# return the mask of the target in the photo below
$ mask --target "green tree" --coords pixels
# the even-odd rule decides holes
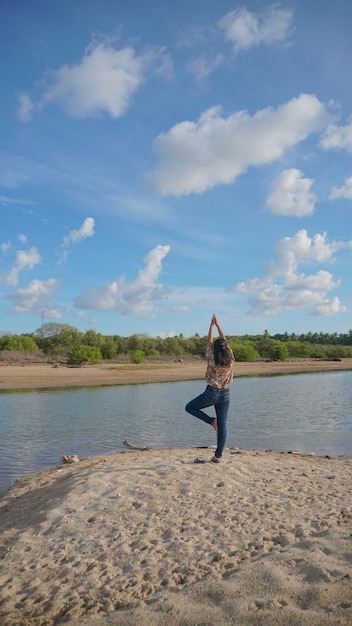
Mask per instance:
[[[280,341],[274,341],[271,346],[269,351],[269,355],[272,360],[275,361],[283,361],[287,359],[289,355],[288,350],[286,343],[284,343]]]
[[[309,358],[312,355],[313,347],[309,342],[297,341],[288,341],[287,344],[289,355],[291,357]]]
[[[270,354],[271,349],[274,344],[275,344],[275,340],[271,339],[266,336],[263,338],[262,336],[260,339],[256,344],[256,347],[260,354],[262,358],[272,358]]]
[[[135,335],[130,336],[127,341],[127,348],[128,352],[136,350],[141,349],[141,339],[137,334],[133,334]]]
[[[47,354],[53,353],[56,354],[62,354],[66,355],[72,346],[80,344],[82,341],[82,333],[75,328],[67,324],[48,323],[42,325],[33,335],[38,345],[43,352]]]
[[[82,342],[86,345],[94,346],[97,347],[101,347],[105,341],[104,337],[101,333],[97,333],[94,329],[89,329],[91,330],[86,331],[82,338]]]
[[[112,340],[108,339],[101,345],[100,349],[104,360],[105,359],[111,359],[115,358],[118,352],[117,344]]]
[[[110,338],[115,344],[117,348],[117,354],[126,354],[127,352],[127,339],[122,337],[118,335],[114,335]]]
[[[169,337],[164,340],[164,352],[168,355],[179,356],[184,354],[184,350],[183,341],[178,337]]]

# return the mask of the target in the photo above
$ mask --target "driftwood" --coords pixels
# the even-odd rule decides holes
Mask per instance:
[[[123,440],[123,445],[124,445],[128,448],[134,450],[143,451],[147,451],[151,449],[152,448],[144,447],[145,446],[141,447],[137,446],[126,440],[124,442]]]

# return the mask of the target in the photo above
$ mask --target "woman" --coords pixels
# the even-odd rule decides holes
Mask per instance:
[[[227,432],[226,423],[230,400],[230,395],[229,386],[233,379],[233,372],[232,365],[234,361],[234,357],[232,351],[228,345],[224,334],[220,327],[215,315],[213,314],[208,334],[206,356],[208,363],[205,377],[208,384],[205,391],[186,405],[185,410],[189,413],[205,422],[213,427],[217,434],[217,447],[215,453],[211,461],[215,463],[219,463],[222,457],[223,450],[225,446]],[[216,417],[210,417],[200,409],[215,405]],[[213,343],[213,325],[217,327],[219,338]]]

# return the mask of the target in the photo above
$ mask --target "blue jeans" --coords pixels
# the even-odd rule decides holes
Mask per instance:
[[[227,417],[230,401],[230,393],[229,388],[221,389],[214,388],[208,385],[203,393],[189,402],[185,408],[187,412],[208,424],[212,425],[215,418],[209,416],[203,411],[200,409],[211,406],[215,406],[215,410],[217,419],[218,432],[217,441],[217,447],[215,453],[216,458],[221,458],[225,445],[227,433]]]

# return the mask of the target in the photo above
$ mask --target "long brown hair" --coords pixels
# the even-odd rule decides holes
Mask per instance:
[[[219,338],[215,340],[213,348],[214,348],[214,360],[216,365],[224,366],[228,366],[232,362],[233,358],[231,349],[230,349],[226,340],[222,338]]]

